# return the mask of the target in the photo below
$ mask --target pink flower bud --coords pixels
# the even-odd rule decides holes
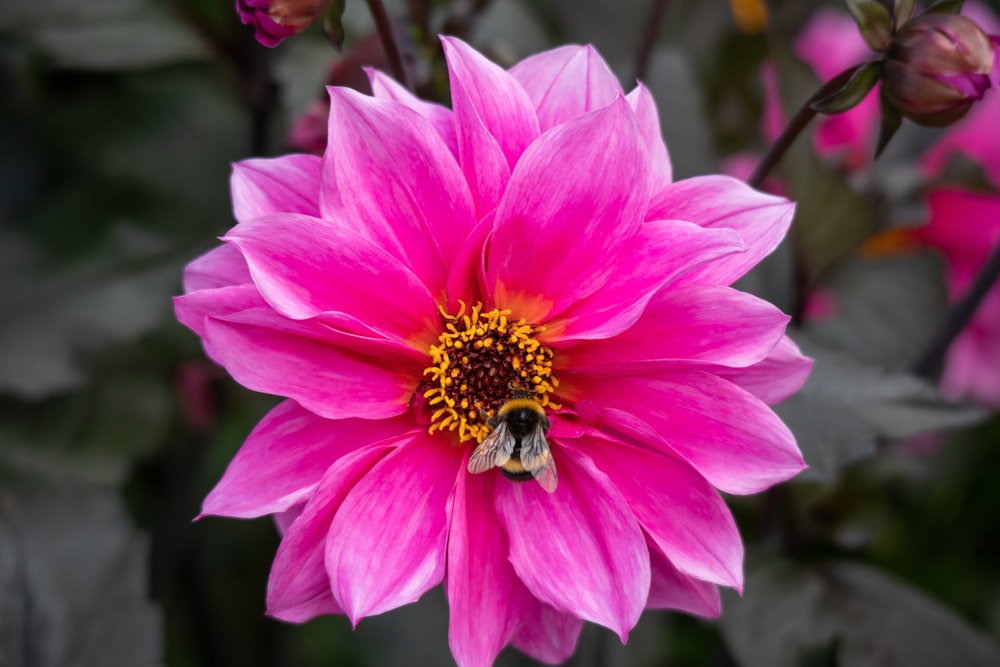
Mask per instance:
[[[261,44],[271,47],[276,46],[287,37],[300,33],[310,26],[323,12],[327,3],[323,0],[237,0],[236,9],[242,23],[255,27],[255,37]]]
[[[991,76],[996,74],[996,52],[990,38],[972,21],[960,15],[930,13],[909,20],[897,33],[887,51],[882,71],[884,86],[883,91],[886,101],[904,116],[920,124],[931,126],[949,125],[963,116],[974,101],[980,100],[991,85]]]

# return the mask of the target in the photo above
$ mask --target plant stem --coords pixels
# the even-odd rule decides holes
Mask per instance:
[[[382,45],[396,79],[409,90],[413,90],[412,83],[409,78],[393,28],[392,21],[387,12],[382,0],[368,0],[368,6],[381,40]]]
[[[636,80],[644,80],[646,76],[653,49],[657,40],[666,12],[668,4],[667,0],[652,0],[652,3],[637,57],[635,76]]]
[[[793,117],[778,138],[771,146],[747,181],[753,188],[759,188],[767,176],[777,164],[794,141],[802,131],[818,113],[811,106],[816,102],[830,95],[843,87],[860,66],[856,65],[845,70],[820,87],[803,105]]]
[[[954,340],[967,325],[985,296],[996,283],[1000,272],[1000,243],[998,243],[989,258],[977,274],[972,285],[959,301],[953,305],[941,327],[918,362],[913,368],[914,374],[926,378],[931,378],[940,366],[946,351]]]

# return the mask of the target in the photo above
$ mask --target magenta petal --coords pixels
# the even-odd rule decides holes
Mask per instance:
[[[474,115],[495,139],[510,168],[514,167],[524,150],[539,134],[538,120],[531,102],[521,85],[507,72],[481,55],[459,39],[451,37],[441,38],[448,65],[452,90],[462,88],[461,102],[453,96],[453,103],[461,135],[463,123]]]
[[[236,381],[253,390],[294,399],[304,407],[320,416],[332,419],[348,418],[383,419],[406,411],[421,369],[409,365],[389,363],[340,349],[326,341],[307,336],[290,321],[285,326],[266,311],[244,312],[224,319],[209,319],[206,324],[206,339],[211,344],[216,360],[226,368]]]
[[[268,584],[267,597],[268,614],[285,621],[302,622],[321,614],[344,612],[333,596],[329,579],[324,563],[325,545],[331,522],[347,494],[375,465],[392,450],[387,446],[362,448],[345,456],[329,467],[316,487],[315,492],[300,515],[291,525],[284,536],[274,559]]]
[[[551,664],[560,664],[565,661],[574,653],[584,621],[572,614],[558,611],[533,597],[522,618],[524,622],[512,641],[513,646],[537,660]]]
[[[184,269],[184,290],[189,293],[194,291],[246,284],[251,282],[251,278],[246,262],[240,252],[228,245],[220,245],[192,261]]]
[[[234,164],[230,184],[235,218],[242,223],[264,215],[279,213],[298,213],[315,216],[319,214],[318,196],[320,191],[320,157],[312,155],[294,154],[281,157],[249,159]]]
[[[557,346],[576,340],[605,339],[620,333],[635,323],[652,297],[660,287],[676,280],[704,263],[729,254],[743,252],[744,246],[737,233],[728,229],[706,229],[694,224],[680,221],[655,221],[644,224],[622,253],[622,262],[618,269],[600,290],[575,304],[545,325],[553,337],[551,343]]]
[[[662,135],[657,107],[653,98],[648,89],[640,83],[626,98],[633,109],[643,138],[649,153],[654,192],[671,183],[672,179],[672,168],[667,148]]]
[[[640,616],[648,594],[650,579],[648,552],[643,535],[625,501],[606,475],[595,468],[590,459],[576,451],[560,447],[555,453],[560,477],[557,491],[548,494],[538,483],[497,483],[497,513],[508,534],[511,546],[510,559],[518,575],[534,596],[558,610],[601,624],[615,631],[623,641]]]
[[[396,101],[412,109],[428,120],[448,147],[453,155],[458,156],[455,124],[452,110],[446,107],[419,99],[389,76],[377,70],[365,68],[371,84],[374,97]]]
[[[614,372],[623,372],[645,370],[686,360],[715,363],[728,366],[745,367],[763,360],[782,338],[789,318],[772,305],[760,299],[727,287],[711,286],[690,286],[677,289],[664,289],[653,296],[635,325],[609,340],[583,342],[566,350],[559,364],[578,372],[598,372],[601,368]]]
[[[229,465],[220,481],[204,500],[201,515],[218,515],[247,518],[284,511],[307,499],[325,471],[339,458],[354,450],[404,432],[414,425],[411,415],[381,420],[344,419],[332,420],[320,418],[289,399],[274,408],[256,426]]]
[[[452,101],[455,108],[459,160],[466,178],[471,188],[478,219],[495,209],[498,204],[510,178],[511,168],[499,144],[477,113],[472,97],[461,81],[452,79]]]
[[[331,115],[329,140],[323,163],[324,177],[336,179],[347,216],[357,225],[356,231],[406,263],[436,298],[444,295],[447,270],[475,222],[473,201],[465,178],[451,153],[426,119],[401,103],[368,97],[349,89],[330,87]]]
[[[721,602],[718,586],[681,573],[655,544],[650,543],[649,548],[652,575],[649,598],[647,604],[647,609],[668,609],[677,610],[708,618],[717,618],[721,613]]]
[[[394,257],[358,234],[344,221],[334,221],[294,214],[283,214],[263,217],[234,227],[224,239],[239,248],[246,259],[255,282],[265,298],[281,314],[296,319],[312,318],[328,311],[347,313],[362,319],[369,328],[395,341],[412,341],[435,329],[438,317],[436,304],[421,281]],[[426,344],[422,342],[418,347],[426,351]]]
[[[587,409],[604,416],[607,422],[655,447],[674,453],[688,462],[712,484],[725,492],[737,494],[757,493],[796,474],[806,467],[791,433],[781,420],[759,399],[735,385],[709,372],[677,369],[660,371],[656,376],[591,376],[562,374],[563,388],[571,386],[576,395],[586,400]]]
[[[488,213],[476,226],[468,236],[451,269],[448,281],[448,310],[453,313],[461,309],[461,303],[469,304],[477,301],[482,293],[482,286],[485,282],[484,256],[488,238],[492,235],[494,216]]]
[[[787,199],[759,192],[741,181],[727,176],[714,175],[696,177],[676,182],[653,194],[645,219],[678,219],[687,220],[705,227],[725,227],[738,231],[747,248],[747,253],[723,258],[696,271],[684,279],[684,283],[698,283],[728,285],[743,275],[778,246],[785,235],[792,221],[795,205]]]
[[[630,108],[622,97],[605,108],[588,114],[545,133],[526,150],[515,169],[496,215],[496,223],[487,266],[487,281],[497,306],[512,309],[515,316],[539,323],[599,289],[616,272],[620,250],[638,231],[649,194],[649,176],[645,150]]]
[[[662,453],[596,437],[585,437],[580,439],[565,441],[565,446],[587,452],[616,487],[649,537],[681,572],[705,581],[740,588],[742,584],[743,546],[734,519],[717,491],[697,472],[684,462]]]
[[[268,306],[253,283],[201,290],[174,297],[175,314],[178,320],[204,339],[207,334],[207,318],[230,315],[251,308],[263,308]]]
[[[416,600],[427,590],[440,582],[444,574],[448,519],[446,507],[462,462],[461,450],[452,446],[448,439],[420,433],[415,434],[374,467],[347,496],[333,521],[327,538],[325,561],[335,596],[355,625],[364,616],[379,614]]]
[[[508,558],[508,541],[497,520],[494,508],[494,486],[498,478],[494,475],[459,475],[451,503],[447,571],[445,587],[449,603],[449,643],[456,662],[460,667],[489,666],[523,623],[523,613],[530,600],[530,595],[516,576]]]
[[[778,403],[799,390],[805,382],[813,365],[813,361],[803,355],[795,343],[785,335],[763,361],[746,368],[730,368],[719,366],[711,369],[713,373],[736,384],[768,404]]]
[[[606,106],[623,93],[620,84],[605,62],[593,47],[570,45],[541,53],[524,59],[508,71],[521,84],[537,111],[540,130],[544,132],[550,128],[573,119],[580,115]]]

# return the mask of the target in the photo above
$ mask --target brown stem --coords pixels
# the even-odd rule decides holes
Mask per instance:
[[[1000,244],[999,242],[988,259],[976,276],[972,285],[959,301],[952,306],[944,322],[913,370],[916,375],[927,378],[932,377],[939,367],[949,346],[970,321],[985,296],[996,283],[1000,272]]]
[[[801,132],[818,113],[811,106],[818,101],[829,96],[844,86],[862,64],[853,66],[845,70],[820,87],[803,105],[793,117],[778,138],[771,146],[747,181],[753,188],[759,188],[767,176]]]
[[[637,56],[635,75],[636,80],[645,80],[651,58],[668,5],[667,0],[652,0],[652,1],[643,36]]]
[[[374,21],[381,40],[382,45],[394,74],[395,78],[409,90],[413,90],[412,83],[409,78],[393,28],[392,21],[387,12],[382,0],[368,0],[369,9]]]

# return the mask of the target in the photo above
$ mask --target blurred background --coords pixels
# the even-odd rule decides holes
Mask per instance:
[[[233,225],[228,189],[230,164],[243,158],[322,148],[322,86],[328,82],[365,88],[361,64],[387,68],[364,1],[346,0],[343,52],[335,52],[318,26],[272,50],[257,43],[226,0],[5,0],[0,15],[0,666],[334,667],[453,664],[447,646],[447,605],[439,588],[415,605],[351,626],[345,617],[324,617],[296,627],[264,617],[266,581],[279,536],[270,520],[194,519],[204,498],[257,420],[277,401],[242,389],[204,357],[196,336],[174,321],[170,297],[180,292],[183,267]],[[811,469],[794,481],[756,497],[729,499],[748,547],[746,593],[725,595],[723,619],[712,622],[663,611],[646,613],[624,647],[604,629],[587,626],[571,665],[669,666],[1000,665],[1000,420],[984,407],[942,399],[931,385],[908,372],[947,311],[942,259],[930,250],[871,243],[899,222],[920,222],[922,209],[912,165],[937,134],[906,125],[875,169],[832,164],[814,154],[805,136],[778,176],[801,204],[796,226],[815,298],[804,317],[788,252],[779,251],[741,285],[798,315],[795,336],[818,365],[805,391],[779,408],[798,438]],[[444,90],[441,56],[406,13],[423,6],[432,33],[447,28],[506,66],[538,50],[569,42],[593,43],[630,89],[638,72],[655,96],[677,178],[739,169],[764,149],[762,63],[777,67],[782,97],[793,111],[820,83],[792,50],[794,38],[819,7],[844,4],[800,1],[650,0],[438,0],[388,4],[419,90],[431,98]],[[510,648],[497,661],[504,666],[536,664]],[[819,313],[828,297],[839,307]]]

